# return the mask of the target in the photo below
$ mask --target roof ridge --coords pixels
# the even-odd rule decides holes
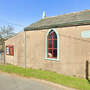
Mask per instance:
[[[34,29],[32,30],[36,29],[34,30],[38,29],[42,29],[56,27],[54,28],[58,27],[62,27],[63,25],[63,27],[70,26],[68,27],[73,26],[88,25],[90,25],[90,10],[84,10],[82,11],[69,13],[61,15],[49,17],[44,18],[46,19],[41,19],[38,21],[25,28],[24,30],[26,30],[26,28],[29,30],[31,30]],[[73,22],[73,23],[70,22],[74,21]]]
[[[59,15],[54,16],[46,17],[44,19],[40,19],[42,20],[52,18],[60,16],[69,15],[73,14],[77,14],[86,12],[90,11],[90,9],[88,9],[84,10],[75,12],[67,13]]]

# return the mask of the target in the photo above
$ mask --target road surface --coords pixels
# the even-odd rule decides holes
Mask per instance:
[[[29,79],[21,77],[17,77],[17,76],[4,73],[0,72],[0,90],[69,90],[67,89],[66,89],[62,87],[58,87],[47,83],[41,82],[37,80]],[[68,89],[70,90],[72,89]]]

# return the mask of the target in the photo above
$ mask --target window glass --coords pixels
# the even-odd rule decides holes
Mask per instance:
[[[53,57],[57,57],[57,49],[54,49],[53,52]]]
[[[52,35],[49,34],[48,37],[48,39],[52,39]]]
[[[57,40],[53,40],[53,48],[57,48]]]
[[[57,36],[55,32],[53,32],[53,39],[57,39]]]
[[[51,30],[48,35],[48,43],[47,41],[48,47],[48,57],[51,58],[57,58],[57,37],[56,33],[52,30]]]
[[[53,57],[52,54],[52,49],[49,49],[48,52],[48,57]]]
[[[6,54],[9,54],[9,47],[6,47]]]
[[[10,47],[10,55],[13,55],[13,47]]]
[[[52,40],[48,40],[48,48],[52,48]]]

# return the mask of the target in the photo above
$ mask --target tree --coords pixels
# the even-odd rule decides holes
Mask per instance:
[[[12,26],[8,25],[9,26],[4,26],[0,27],[0,38],[7,39],[15,35],[14,28]]]
[[[4,41],[11,37],[15,35],[14,28],[12,26],[8,25],[9,26],[4,26],[0,27],[0,52],[3,52],[4,50]]]

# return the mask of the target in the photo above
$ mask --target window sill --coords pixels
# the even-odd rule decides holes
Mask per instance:
[[[5,54],[8,56],[13,56],[15,55]]]
[[[53,58],[45,58],[45,60],[55,61],[59,61],[59,59]]]

